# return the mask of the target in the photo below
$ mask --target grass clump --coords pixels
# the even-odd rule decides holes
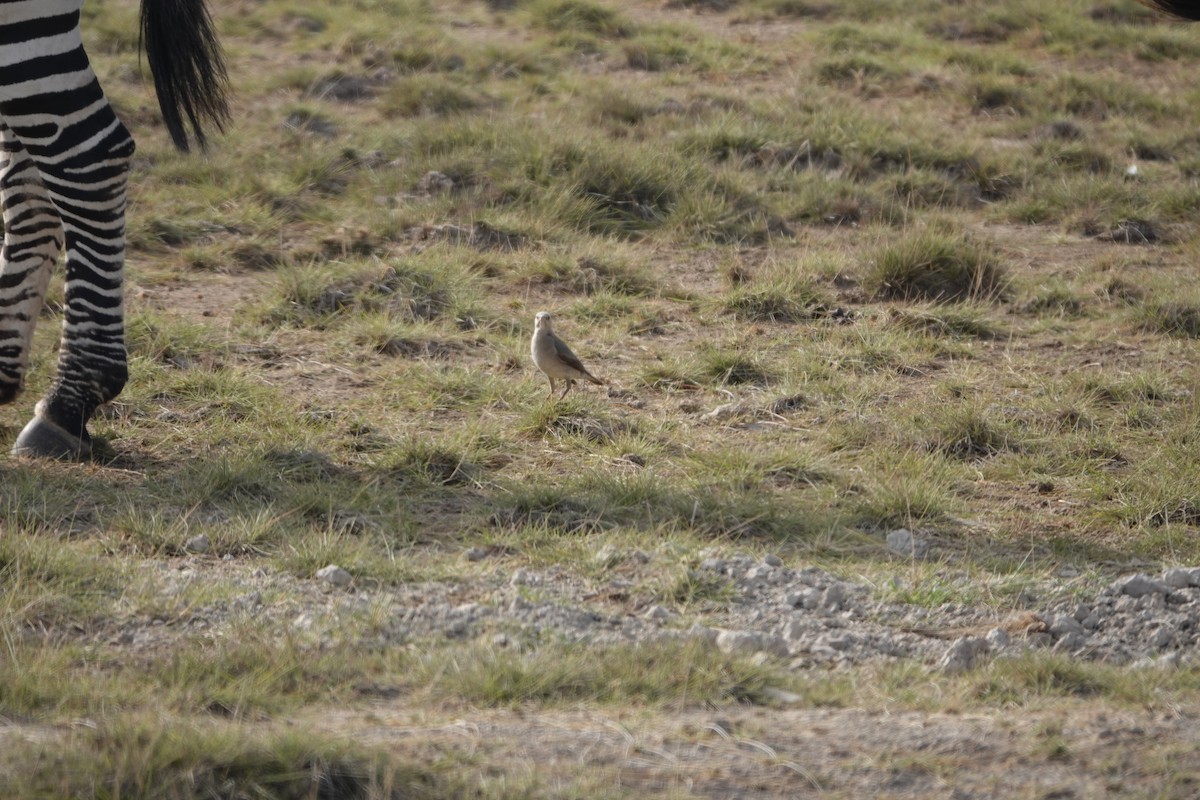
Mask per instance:
[[[1141,305],[1136,313],[1139,324],[1144,330],[1185,338],[1200,338],[1200,304],[1177,301],[1149,301]]]
[[[1003,329],[991,318],[984,307],[966,303],[957,305],[937,304],[926,307],[915,306],[904,308],[890,309],[888,323],[903,330],[913,331],[937,337],[992,339],[1003,336]]]
[[[741,321],[752,322],[776,322],[787,323],[811,320],[825,316],[831,304],[826,294],[812,281],[797,277],[789,276],[779,279],[754,282],[733,287],[721,303],[722,310]]]
[[[760,359],[734,352],[712,349],[703,354],[701,369],[703,374],[720,385],[767,385],[773,377],[770,371],[763,366]]]
[[[1003,299],[1009,294],[1007,271],[1003,259],[995,248],[964,234],[932,229],[927,229],[904,236],[898,241],[881,247],[875,255],[873,264],[863,283],[879,299],[946,301],[973,301]]]
[[[304,800],[308,798],[375,798],[394,797],[431,798],[439,795],[434,786],[447,790],[449,781],[432,770],[425,772],[388,764],[384,758],[318,734],[274,731],[266,735],[246,728],[205,723],[158,723],[128,716],[112,723],[68,735],[63,759],[53,770],[29,768],[16,781],[0,771],[0,788],[10,797],[73,797],[96,796],[138,799],[197,800],[214,797],[273,798],[280,800]],[[17,752],[28,751],[30,768],[39,761],[30,745],[16,745]]]
[[[677,701],[719,703],[723,702],[768,703],[767,688],[777,677],[773,668],[744,659],[727,657],[707,642],[691,641],[581,649],[568,647],[543,647],[526,653],[498,650],[471,651],[447,664],[435,657],[424,667],[438,694],[490,706],[510,707],[530,703],[551,707],[581,703],[627,702],[631,699],[651,707]]]
[[[929,449],[957,459],[970,460],[984,458],[1003,452],[1019,449],[1020,443],[1008,426],[995,420],[994,414],[987,409],[973,404],[933,411],[922,419],[922,426],[928,428],[927,443]]]
[[[869,485],[857,502],[856,515],[860,525],[866,529],[888,530],[900,527],[912,528],[923,523],[936,523],[960,505],[955,495],[956,478],[953,471],[940,455],[911,451],[903,453],[894,463],[879,465]]]
[[[584,33],[607,38],[624,38],[632,35],[635,29],[631,23],[609,8],[582,0],[542,0],[533,6],[532,12],[535,23],[548,30],[555,32]]]

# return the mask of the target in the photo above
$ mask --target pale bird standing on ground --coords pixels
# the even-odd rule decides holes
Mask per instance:
[[[576,380],[586,380],[598,385],[604,385],[602,381],[591,374],[566,344],[553,333],[551,322],[551,315],[547,312],[538,312],[535,317],[535,327],[531,342],[531,353],[534,364],[548,377],[550,384],[549,398],[554,396],[556,379],[565,380],[566,386],[560,398],[564,398]]]

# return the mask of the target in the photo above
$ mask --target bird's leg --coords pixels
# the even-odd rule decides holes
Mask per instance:
[[[556,390],[554,378],[548,378],[550,385],[550,389],[546,399],[552,399],[554,396]]]
[[[566,387],[563,392],[559,399],[561,400],[565,398],[566,395],[572,387],[574,381],[569,378],[565,379]]]

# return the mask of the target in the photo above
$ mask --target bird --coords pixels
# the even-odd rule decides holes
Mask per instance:
[[[604,382],[592,375],[566,344],[553,333],[550,313],[543,311],[535,314],[535,324],[531,342],[531,352],[533,363],[549,378],[550,388],[548,398],[553,396],[556,390],[555,383],[557,379],[565,380],[566,387],[559,399],[563,399],[571,388],[575,380],[586,380],[597,385],[604,385]]]

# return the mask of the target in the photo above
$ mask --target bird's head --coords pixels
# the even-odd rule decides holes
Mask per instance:
[[[541,330],[550,331],[551,329],[551,313],[543,311],[537,313],[535,316],[535,331]]]

